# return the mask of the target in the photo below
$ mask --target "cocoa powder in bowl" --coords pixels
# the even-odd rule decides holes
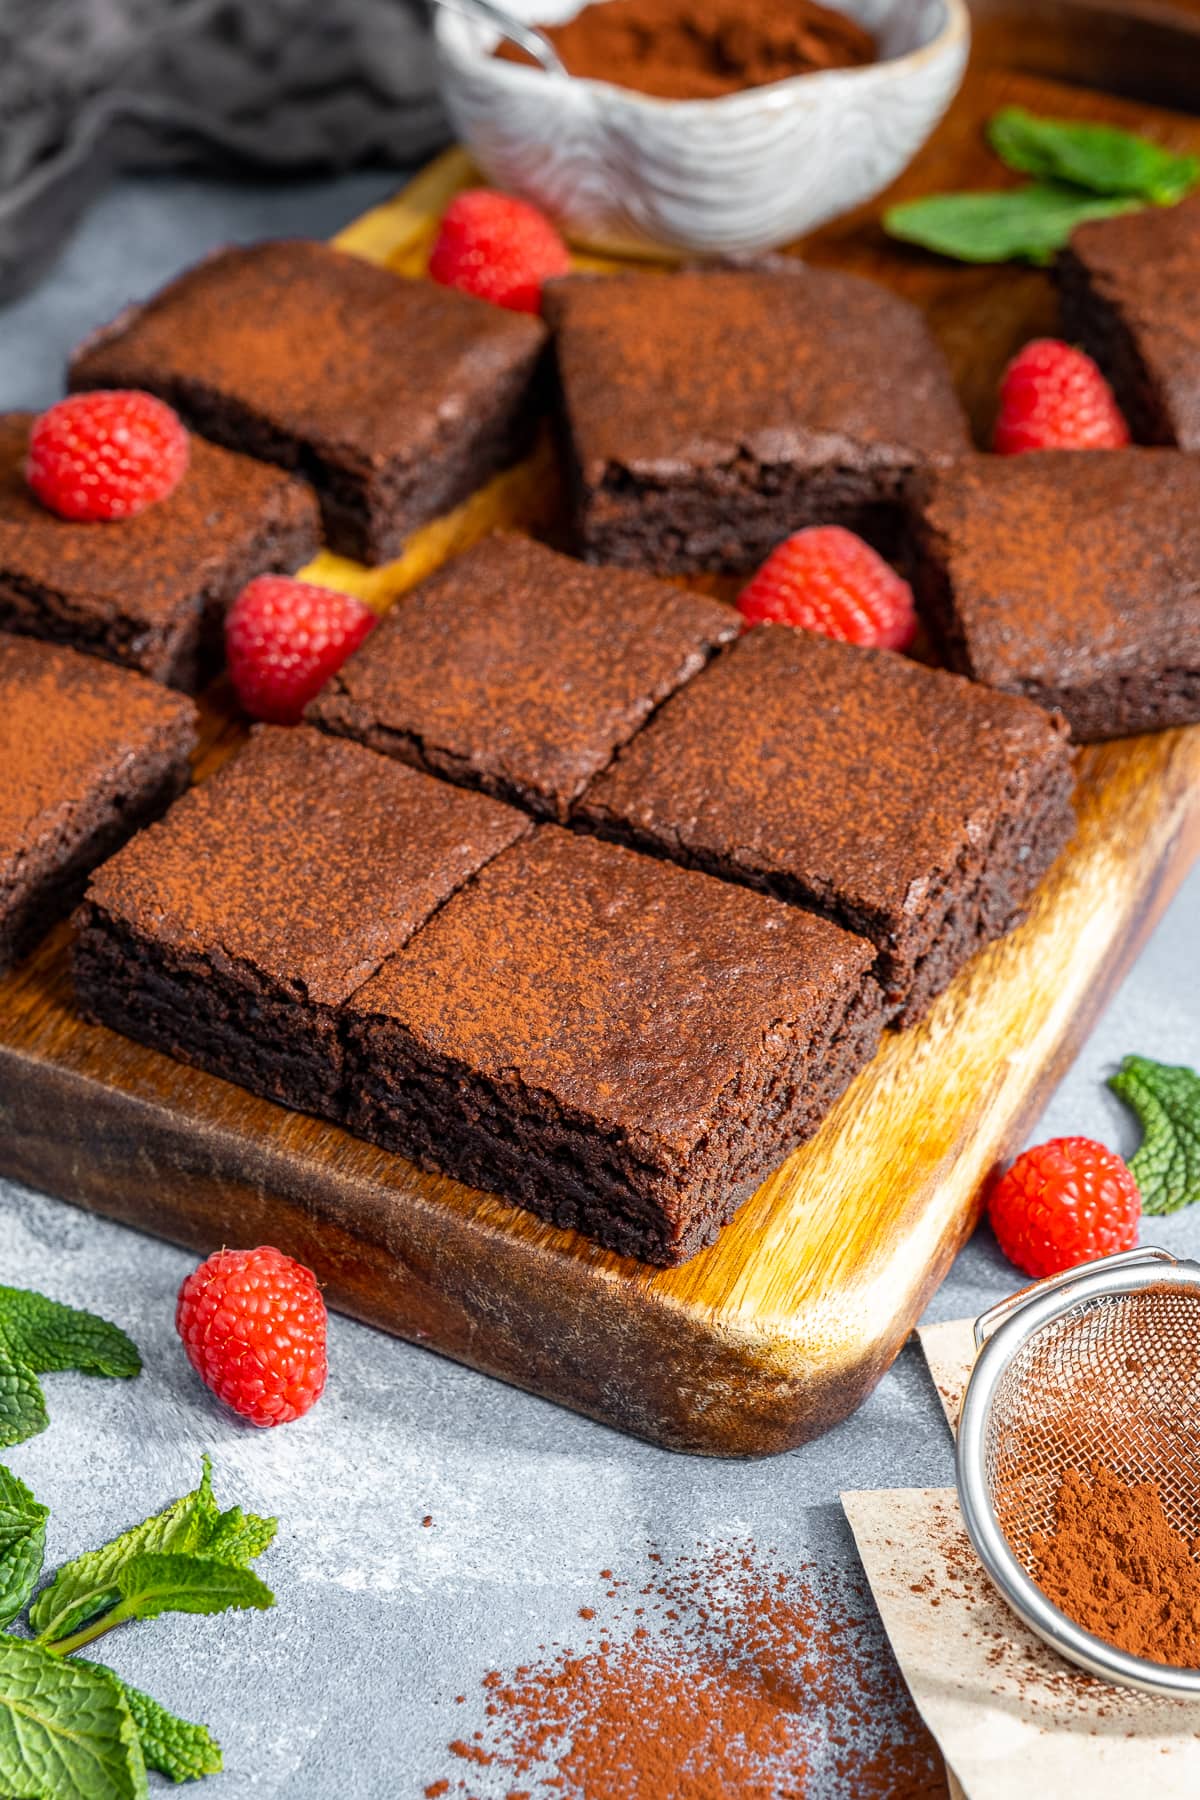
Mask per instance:
[[[572,76],[601,80],[666,100],[711,99],[810,72],[861,66],[876,60],[875,40],[857,21],[814,0],[594,0],[566,23],[541,26]],[[500,58],[524,62],[533,60],[515,46],[504,42],[495,52]]]

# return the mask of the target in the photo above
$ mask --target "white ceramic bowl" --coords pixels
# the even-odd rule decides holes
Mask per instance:
[[[807,74],[712,100],[666,101],[593,80],[559,78],[491,55],[499,36],[492,27],[436,7],[435,36],[443,95],[456,131],[492,183],[536,202],[576,243],[621,254],[661,248],[710,256],[775,248],[878,194],[902,171],[939,121],[961,82],[970,42],[966,0],[839,0],[841,7],[875,34],[882,60],[864,67]],[[504,0],[509,10],[527,22],[556,23],[579,12],[582,0]]]

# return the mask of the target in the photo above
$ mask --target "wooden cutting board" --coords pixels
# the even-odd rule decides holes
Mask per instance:
[[[77,1019],[71,1007],[65,925],[0,990],[0,1170],[29,1184],[201,1251],[270,1240],[314,1266],[336,1308],[666,1446],[729,1456],[783,1451],[824,1430],[859,1404],[890,1363],[977,1217],[981,1182],[1027,1130],[1200,846],[1200,727],[1086,750],[1082,755],[1078,835],[1040,890],[1027,924],[972,963],[918,1031],[891,1036],[814,1139],[768,1179],[714,1246],[680,1269],[659,1272],[621,1259],[489,1196],[423,1173],[335,1129],[281,1109]],[[925,307],[946,350],[982,441],[986,441],[998,371],[1017,343],[1055,323],[1049,281],[1037,271],[956,268],[888,244],[874,210],[837,222],[803,247],[813,259],[882,279]],[[1200,122],[1058,85],[1005,67],[1025,39],[998,18],[949,118],[896,190],[905,195],[1004,179],[981,140],[981,121],[1013,100],[1044,113],[1101,116],[1150,131],[1177,148],[1200,148]],[[559,502],[553,461],[547,448],[418,536],[401,562],[373,572],[324,555],[312,575],[357,591],[379,607],[494,524],[552,524]],[[436,218],[451,193],[474,178],[464,155],[453,151],[341,236],[346,247],[409,273],[420,271]],[[222,685],[206,698],[206,768],[228,753],[241,733]],[[1191,57],[1191,91],[1200,95],[1200,35],[1180,27],[1168,61],[1174,77]]]

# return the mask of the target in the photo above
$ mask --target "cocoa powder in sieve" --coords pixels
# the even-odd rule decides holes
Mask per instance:
[[[1056,1498],[1054,1531],[1030,1536],[1035,1580],[1049,1598],[1079,1625],[1118,1648],[1153,1661],[1188,1668],[1200,1668],[1200,1541],[1190,1544],[1167,1520],[1159,1487],[1153,1482],[1127,1483],[1103,1463],[1093,1462],[1086,1475],[1077,1468],[1067,1469]]]

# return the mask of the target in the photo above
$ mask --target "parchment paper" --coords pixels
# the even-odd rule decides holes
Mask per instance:
[[[1196,1800],[1200,1793],[1200,1705],[1145,1696],[1096,1681],[1066,1663],[1023,1626],[995,1591],[964,1534],[954,1489],[851,1492],[841,1497],[877,1604],[908,1688],[968,1800]],[[974,1352],[970,1320],[922,1329],[921,1340],[948,1419],[955,1421]]]

